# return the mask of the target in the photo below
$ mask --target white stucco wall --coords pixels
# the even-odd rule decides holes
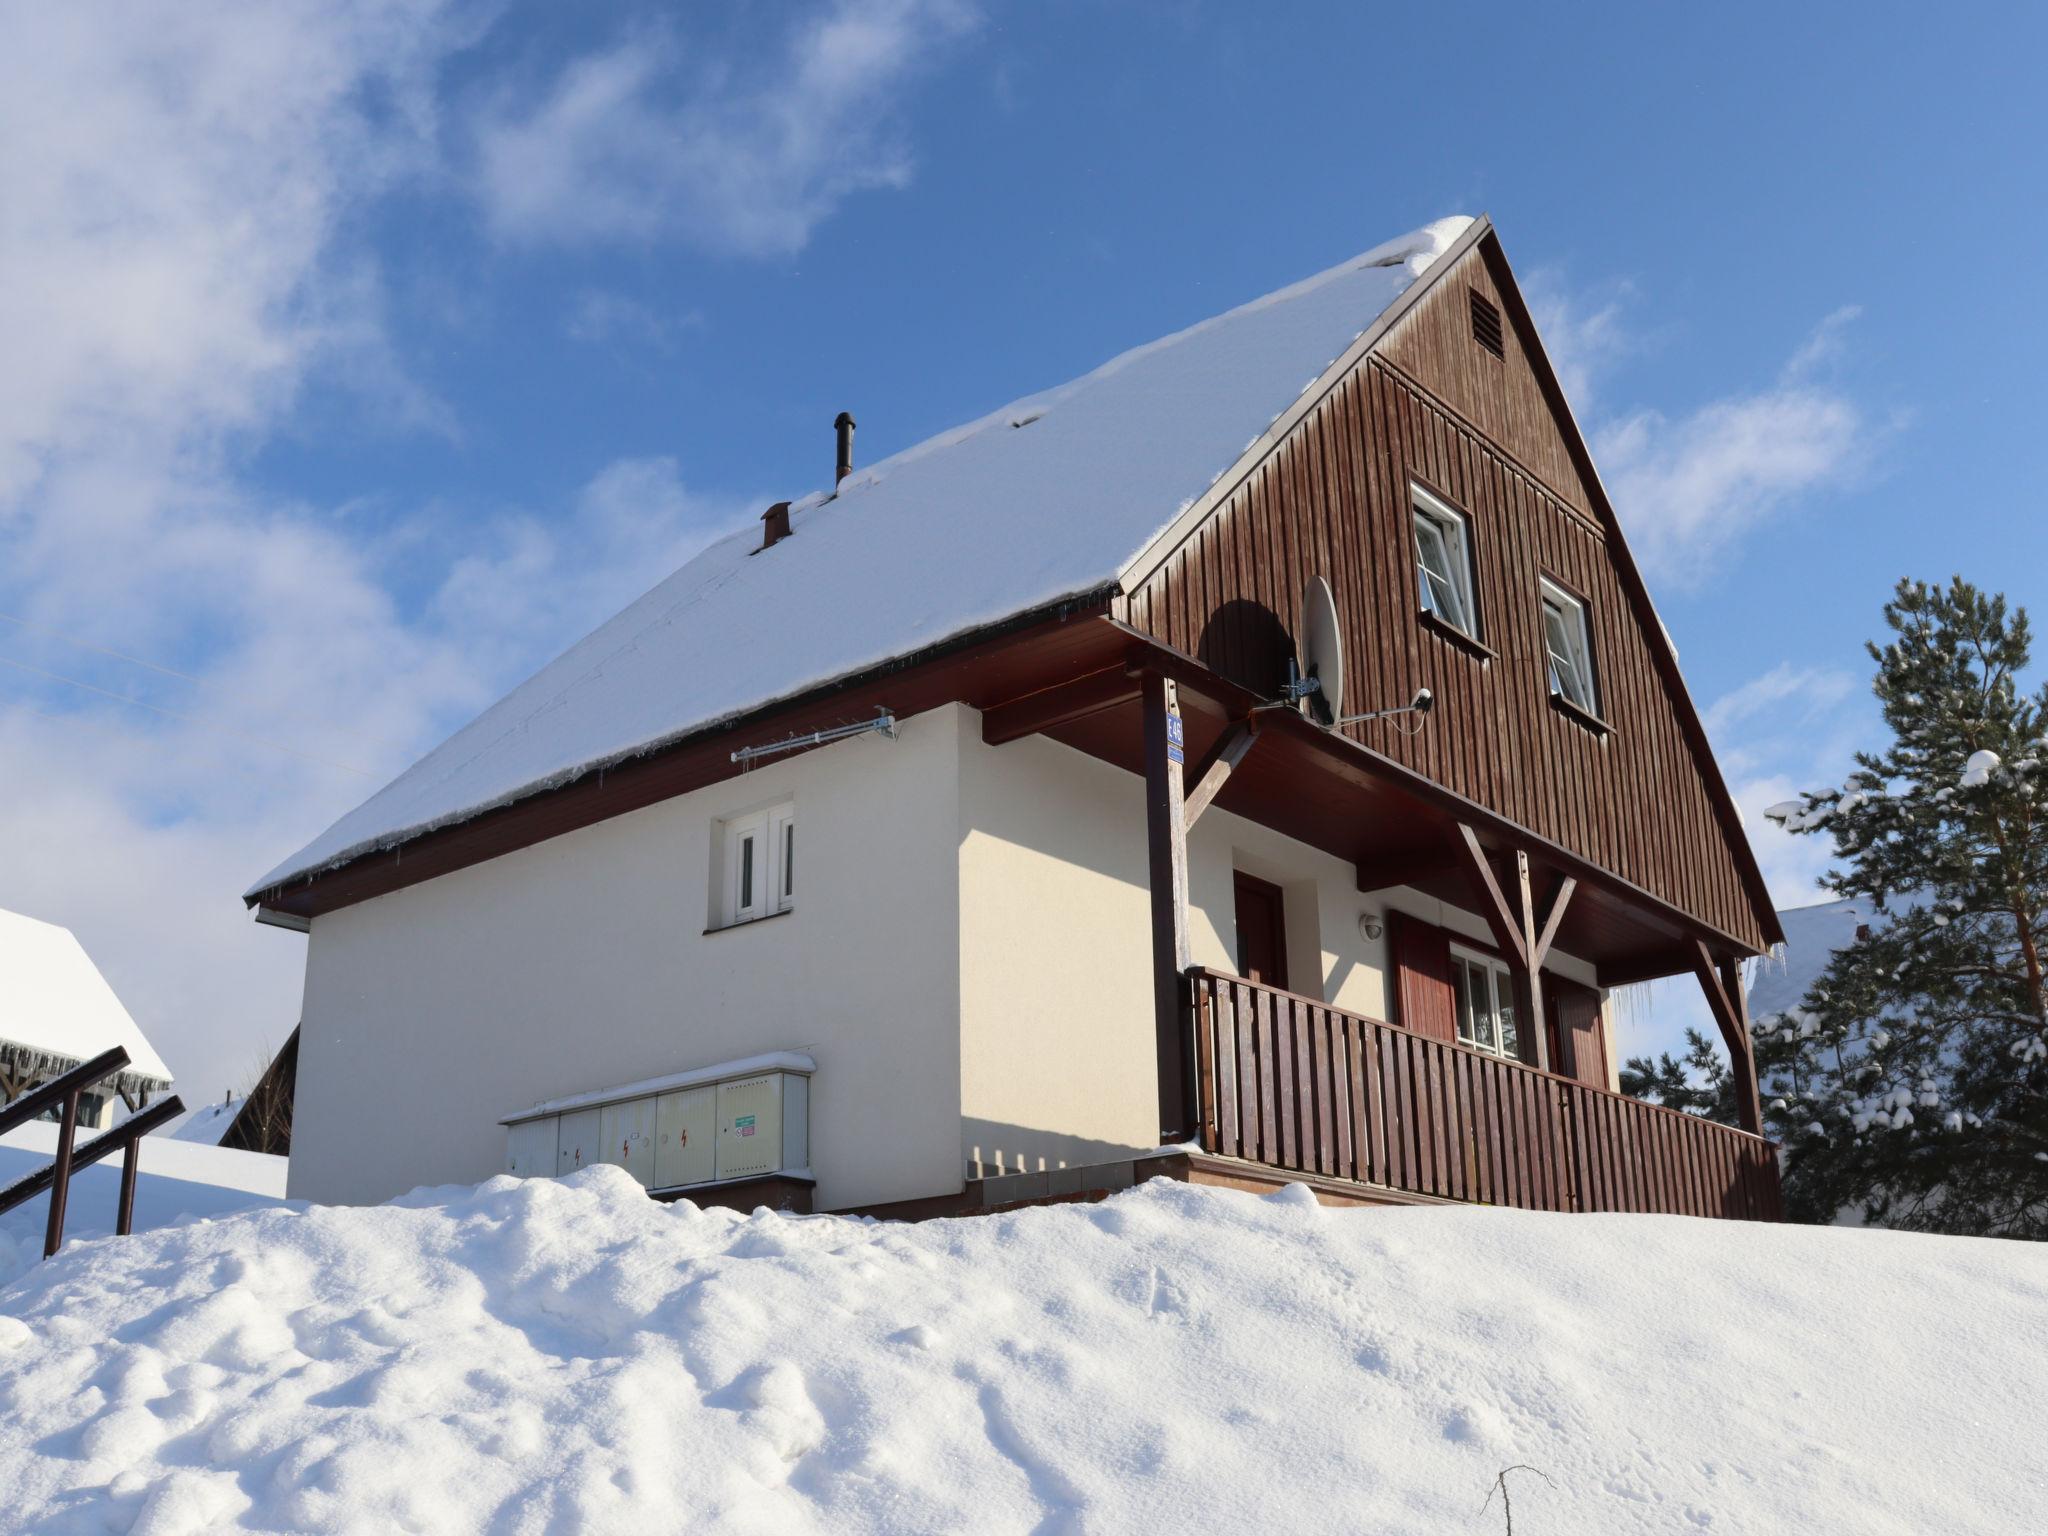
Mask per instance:
[[[1154,1145],[1157,1129],[1145,828],[1139,778],[1040,737],[988,748],[975,710],[952,705],[902,723],[898,741],[858,738],[314,920],[310,937],[290,1194],[326,1202],[379,1201],[422,1183],[476,1181],[504,1169],[502,1116],[535,1102],[783,1048],[816,1057],[809,1135],[821,1209],[951,1193],[967,1178],[1105,1162]],[[1190,938],[1195,963],[1234,969],[1234,869],[1283,888],[1293,989],[1373,1017],[1389,1018],[1387,939],[1362,936],[1359,916],[1400,910],[1484,942],[1480,918],[1406,889],[1359,893],[1353,865],[1215,808],[1189,836]],[[721,821],[788,797],[796,805],[798,901],[792,914],[710,934],[714,830]],[[1557,970],[1591,983],[1591,969],[1560,955]]]
[[[1102,1161],[1156,1144],[1158,1130],[1147,858],[1141,782],[1137,776],[1038,736],[992,748],[981,743],[978,715],[961,711],[962,1154],[970,1177]],[[1354,866],[1219,809],[1211,809],[1191,830],[1189,850],[1190,947],[1195,964],[1235,968],[1234,870],[1242,869],[1283,888],[1293,989],[1382,1017],[1384,948],[1361,939],[1356,919],[1370,904],[1356,892]]]
[[[290,1195],[325,1202],[379,1201],[422,1183],[481,1180],[504,1170],[505,1134],[498,1118],[540,1100],[787,1047],[815,1055],[810,1135],[821,1206],[838,1206],[928,1195],[959,1187],[958,723],[947,710],[903,723],[898,741],[860,737],[316,919],[310,932]],[[789,795],[796,802],[798,891],[792,913],[707,935],[713,824]]]

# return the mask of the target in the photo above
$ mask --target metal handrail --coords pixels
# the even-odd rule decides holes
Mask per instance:
[[[115,1046],[0,1109],[0,1135],[61,1104],[62,1114],[54,1161],[0,1190],[0,1215],[47,1190],[51,1195],[43,1256],[48,1259],[61,1248],[71,1176],[78,1168],[92,1165],[118,1149],[124,1154],[115,1234],[126,1237],[132,1230],[141,1137],[184,1111],[181,1098],[174,1094],[79,1148],[75,1144],[80,1095],[130,1063],[124,1047]]]
[[[116,1150],[124,1151],[123,1190],[117,1232],[127,1236],[132,1209],[134,1176],[130,1168],[139,1139],[185,1110],[180,1097],[174,1094],[157,1104],[145,1109],[113,1129],[76,1148],[68,1162],[71,1173],[102,1160]],[[52,1162],[0,1190],[0,1215],[51,1188],[57,1178],[57,1164]]]
[[[84,1063],[49,1081],[0,1108],[0,1134],[4,1134],[61,1104],[71,1095],[91,1087],[130,1064],[130,1057],[125,1048],[117,1045]]]

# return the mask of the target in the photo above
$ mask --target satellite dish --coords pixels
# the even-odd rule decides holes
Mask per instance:
[[[1301,670],[1305,679],[1314,678],[1320,686],[1306,696],[1310,712],[1319,723],[1330,726],[1342,713],[1344,682],[1344,656],[1336,606],[1331,588],[1323,577],[1311,576],[1303,591],[1297,643]]]

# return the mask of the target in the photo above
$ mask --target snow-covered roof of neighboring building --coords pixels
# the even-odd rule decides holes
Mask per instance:
[[[551,788],[765,704],[1063,599],[1106,589],[1472,226],[1468,218],[1443,220],[1182,332],[1127,352],[1080,379],[1019,401],[854,473],[833,493],[816,493],[792,506],[793,535],[754,559],[761,532],[752,526],[713,544],[255,883],[248,896]]]
[[[1825,971],[1835,952],[1855,942],[1858,928],[1872,921],[1872,904],[1860,898],[1846,898],[1799,908],[1778,910],[1786,941],[1778,954],[1761,957],[1756,963],[1748,985],[1751,1017],[1761,1018],[1801,1006],[1810,989]]]
[[[29,1064],[64,1070],[117,1045],[127,1048],[131,1064],[117,1081],[124,1087],[169,1085],[172,1074],[69,929],[0,909],[0,1048],[10,1047]]]
[[[236,1120],[246,1103],[246,1097],[226,1101],[214,1100],[191,1109],[160,1126],[153,1134],[161,1138],[184,1142],[217,1146]]]

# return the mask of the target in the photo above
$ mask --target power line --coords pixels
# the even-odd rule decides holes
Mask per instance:
[[[122,703],[147,710],[251,743],[286,753],[310,762],[374,779],[380,776],[375,771],[324,757],[266,738],[251,734],[206,718],[175,710],[5,657],[0,657],[0,664]]]
[[[107,647],[73,637],[51,628],[28,621],[7,613],[0,613],[0,622],[6,622],[28,631],[46,636],[83,650],[146,668],[168,676],[209,688],[218,686],[200,677]]]

